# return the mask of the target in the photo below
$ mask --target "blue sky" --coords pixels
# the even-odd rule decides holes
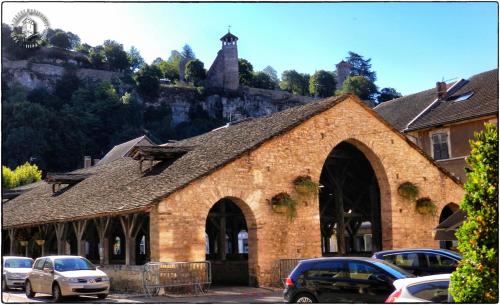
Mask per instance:
[[[106,39],[113,39],[124,44],[125,48],[136,46],[148,63],[157,57],[168,58],[171,49],[181,49],[185,43],[190,44],[198,58],[204,62],[207,69],[213,61],[220,46],[219,38],[227,32],[227,26],[231,24],[231,31],[240,38],[238,46],[239,57],[249,60],[256,70],[261,70],[269,64],[280,73],[288,69],[311,74],[320,69],[335,70],[335,64],[348,55],[348,51],[353,51],[372,59],[372,67],[377,73],[378,79],[376,83],[379,87],[394,87],[405,95],[433,87],[436,81],[467,77],[480,72],[497,68],[498,58],[498,4],[494,2],[420,3],[192,3],[3,3],[2,22],[9,23],[18,11],[25,8],[37,9],[47,16],[53,28],[61,28],[78,34],[82,41],[94,45],[100,44]]]

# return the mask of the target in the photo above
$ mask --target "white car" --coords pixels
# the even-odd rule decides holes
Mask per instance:
[[[33,259],[27,257],[13,256],[4,256],[3,259],[2,288],[3,291],[7,291],[11,288],[24,288],[26,278],[28,274],[32,269]]]
[[[401,279],[394,281],[393,284],[396,289],[385,301],[387,303],[418,303],[422,302],[443,303],[452,302],[451,296],[448,295],[448,290],[451,274],[438,274],[427,276]]]

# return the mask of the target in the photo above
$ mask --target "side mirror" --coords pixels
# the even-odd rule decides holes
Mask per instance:
[[[54,269],[53,268],[45,267],[44,266],[43,271],[49,273],[53,273],[54,271]]]

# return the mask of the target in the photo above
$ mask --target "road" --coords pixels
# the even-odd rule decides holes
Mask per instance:
[[[211,291],[206,295],[194,296],[158,296],[151,298],[147,298],[143,296],[136,295],[116,294],[110,294],[106,300],[99,300],[94,297],[70,297],[63,299],[63,303],[220,303],[224,304],[237,303],[283,303],[282,292],[279,290],[272,291],[267,289],[246,287],[220,287],[209,290]],[[28,299],[23,291],[17,290],[7,291],[2,293],[2,303],[47,303],[52,302],[51,295],[37,294],[33,299]]]

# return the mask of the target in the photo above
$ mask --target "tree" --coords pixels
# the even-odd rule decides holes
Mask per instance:
[[[79,52],[86,55],[89,55],[90,51],[92,47],[88,44],[86,43],[82,43],[84,44],[79,44],[79,45],[75,47],[75,51]]]
[[[272,80],[270,76],[264,72],[255,72],[253,78],[252,87],[272,90],[275,89],[275,84]]]
[[[450,291],[456,303],[498,303],[498,194],[498,128],[492,124],[485,124],[485,130],[475,135],[475,139],[471,141],[471,152],[467,162],[471,168],[467,174],[468,179],[465,185],[465,195],[459,208],[467,213],[467,218],[459,228],[456,234],[458,241],[458,248],[463,257],[456,270],[451,276]]]
[[[378,95],[377,100],[379,104],[383,102],[391,100],[397,98],[402,97],[402,94],[398,92],[393,88],[392,88],[387,87],[380,90],[380,94]]]
[[[143,58],[138,50],[138,49],[133,46],[130,49],[129,53],[128,51],[128,59],[130,66],[131,71],[135,71],[141,68],[145,63],[144,59]]]
[[[327,97],[335,95],[336,83],[333,73],[321,70],[315,72],[315,74],[310,78],[309,85],[309,91],[311,95],[321,97]]]
[[[65,49],[69,49],[71,48],[71,44],[68,35],[63,31],[57,31],[49,40],[49,42],[54,46]]]
[[[2,187],[9,189],[28,184],[39,181],[41,180],[42,174],[41,170],[38,169],[37,165],[32,165],[27,162],[25,164],[18,166],[13,170],[5,166],[2,166]]]
[[[166,61],[162,61],[159,65],[159,67],[161,71],[163,76],[171,82],[175,82],[174,81],[179,79],[179,68],[170,62]]]
[[[351,76],[346,79],[338,93],[340,94],[353,93],[363,100],[374,100],[374,96],[377,92],[377,88],[373,82],[363,76]]]
[[[294,70],[287,70],[282,73],[282,80],[280,84],[280,88],[290,92],[297,95],[307,95],[309,87],[309,78],[310,78],[308,74],[301,74]]]
[[[137,73],[135,77],[138,84],[138,90],[141,95],[145,97],[154,98],[158,97],[159,91],[159,80],[162,75],[160,69],[155,65],[149,65],[145,64]]]
[[[277,71],[272,67],[268,65],[268,66],[264,68],[262,72],[266,73],[270,77],[272,82],[276,85],[274,85],[275,88],[279,86],[279,80],[277,75]]]
[[[104,50],[103,46],[97,46],[92,48],[91,48],[89,52],[89,60],[93,67],[99,69],[103,68],[105,64],[105,57]]]
[[[351,68],[351,72],[350,75],[353,76],[363,76],[367,78],[372,82],[376,82],[376,73],[373,71],[371,71],[371,62],[370,64],[371,59],[365,59],[360,55],[351,51],[349,51],[349,55],[346,59],[346,61],[350,64]]]
[[[195,85],[199,85],[200,81],[206,78],[206,70],[205,70],[203,62],[197,59],[193,60],[191,60],[187,63],[186,68],[185,74],[187,82],[191,82]]]
[[[241,58],[238,61],[239,75],[239,79],[240,85],[251,86],[253,85],[253,67],[251,63],[245,59]]]
[[[186,43],[183,47],[181,54],[183,58],[189,61],[190,60],[192,60],[196,58],[194,53],[190,46],[187,44]]]
[[[104,54],[106,61],[111,69],[116,70],[122,70],[129,69],[130,65],[127,54],[123,49],[123,45],[115,41],[111,40],[106,40],[103,45]]]

